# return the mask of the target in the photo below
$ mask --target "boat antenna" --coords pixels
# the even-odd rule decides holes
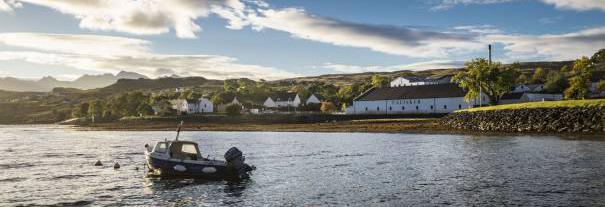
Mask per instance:
[[[176,136],[175,141],[178,141],[179,135],[181,130],[182,124],[183,126],[183,121],[181,121],[177,127],[177,131],[176,129],[177,133]]]

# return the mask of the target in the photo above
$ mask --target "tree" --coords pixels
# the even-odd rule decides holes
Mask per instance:
[[[589,90],[589,85],[590,79],[592,75],[592,68],[590,60],[586,57],[582,57],[574,62],[572,72],[573,74],[571,78],[569,78],[569,87],[564,91],[564,95],[566,99],[584,99],[588,96]]]
[[[138,114],[142,116],[149,115],[153,114],[153,109],[151,105],[148,104],[150,103],[145,102],[141,102],[137,108],[137,110]]]
[[[537,84],[545,83],[547,78],[547,75],[545,71],[541,68],[536,68],[532,76],[532,83]]]
[[[226,114],[232,116],[239,115],[241,110],[242,106],[238,104],[230,104],[225,108]]]
[[[567,87],[568,84],[566,79],[564,75],[557,71],[550,71],[547,76],[544,89],[548,92],[551,93],[562,93]]]
[[[510,91],[513,86],[518,73],[516,67],[512,66],[506,67],[499,63],[494,63],[490,64],[485,58],[479,58],[466,63],[467,70],[458,73],[452,80],[466,91],[465,99],[470,100],[479,97],[480,89],[489,98],[491,104],[497,104],[502,96]]]
[[[320,110],[325,113],[327,113],[332,112],[336,110],[336,106],[331,102],[327,101],[323,102],[321,104]]]
[[[591,64],[596,66],[597,65],[605,63],[605,49],[601,49],[593,55],[590,59]]]
[[[386,77],[382,76],[375,74],[377,75],[373,75],[371,80],[372,86],[376,87],[377,88],[388,87],[390,82],[389,81]]]
[[[601,80],[597,83],[596,90],[601,93],[605,92],[605,80]]]
[[[340,87],[337,93],[337,97],[340,102],[345,104],[350,103],[351,103],[353,98],[357,95],[355,95],[354,85],[347,85]]]
[[[525,74],[522,74],[518,76],[516,80],[516,83],[519,84],[526,84],[530,82],[530,78]]]
[[[89,106],[88,113],[91,118],[98,119],[102,118],[104,103],[100,100],[96,100],[91,102],[90,101]]]
[[[225,92],[237,92],[237,90],[240,86],[239,87],[238,80],[236,79],[227,79],[229,80],[225,80],[224,83],[223,88]]]
[[[89,103],[87,102],[86,102],[79,104],[72,112],[72,116],[74,117],[78,117],[78,118],[82,117],[86,117],[88,114]]]

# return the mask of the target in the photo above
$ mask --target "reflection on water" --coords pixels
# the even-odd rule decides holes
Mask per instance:
[[[402,205],[423,206],[490,206],[494,205],[549,206],[605,206],[605,142],[598,140],[567,140],[554,137],[518,137],[502,136],[480,137],[453,135],[332,133],[210,132],[185,132],[181,138],[200,142],[202,153],[218,159],[230,146],[236,146],[244,152],[248,162],[257,166],[251,180],[242,182],[210,181],[183,179],[145,178],[143,145],[174,136],[173,132],[85,132],[59,126],[0,126],[0,152],[4,152],[0,164],[0,206],[33,205],[79,206],[84,205],[179,206],[313,206],[323,205],[384,206]],[[118,162],[123,166],[118,170],[112,169],[113,162]],[[100,159],[105,165],[99,168],[92,165]]]

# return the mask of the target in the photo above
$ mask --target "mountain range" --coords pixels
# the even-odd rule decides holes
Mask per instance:
[[[13,91],[43,92],[48,92],[57,87],[85,89],[90,89],[106,87],[115,83],[121,79],[149,79],[147,76],[133,72],[122,71],[114,75],[109,73],[97,75],[84,75],[72,81],[61,81],[51,76],[47,76],[37,80],[27,80],[9,77],[0,78],[0,90]]]

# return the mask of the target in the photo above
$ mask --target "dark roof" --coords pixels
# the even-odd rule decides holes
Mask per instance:
[[[508,100],[521,99],[522,95],[523,97],[524,92],[521,92],[517,93],[508,93],[503,95],[500,99],[501,100]]]
[[[427,81],[427,79],[423,77],[415,76],[401,76],[401,77],[406,79],[411,82],[423,82]]]
[[[466,92],[456,84],[433,84],[431,85],[410,86],[400,87],[374,88],[368,91],[355,99],[357,101],[389,100],[408,99],[440,98],[455,97],[464,97],[466,94]]]
[[[294,100],[297,94],[298,93],[281,92],[277,92],[279,93],[275,93],[271,95],[270,94],[270,98],[274,101],[286,101],[290,99],[290,100]]]

